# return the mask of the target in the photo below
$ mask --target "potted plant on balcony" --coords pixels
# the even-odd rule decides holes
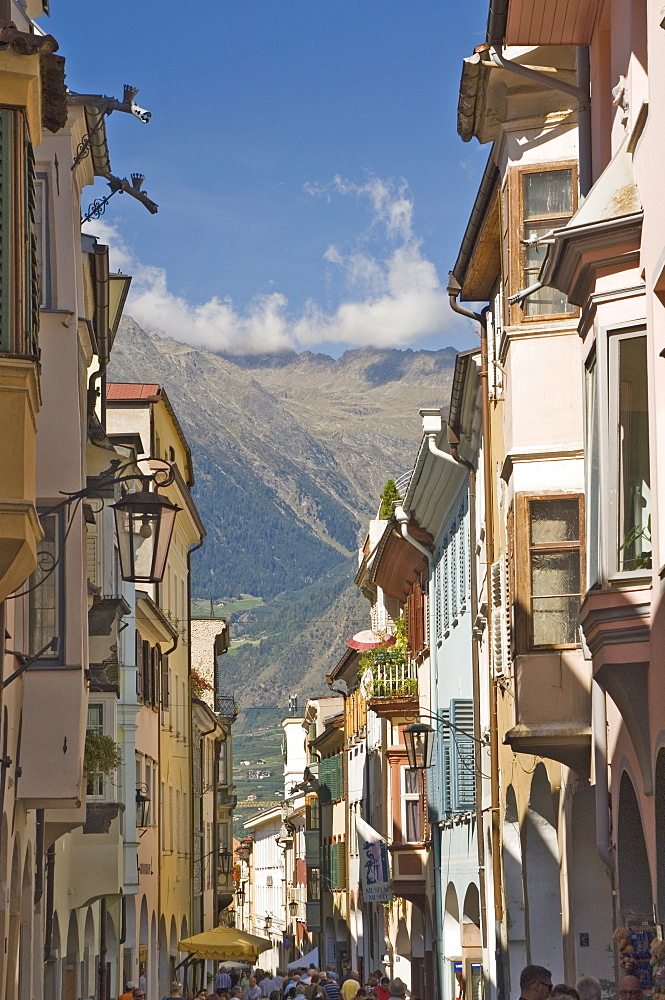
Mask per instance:
[[[364,651],[359,660],[361,671],[371,671],[371,698],[413,697],[418,695],[418,682],[416,677],[411,676],[408,649],[408,640],[405,617],[401,616],[396,622],[395,631],[396,642],[392,646],[382,645]]]

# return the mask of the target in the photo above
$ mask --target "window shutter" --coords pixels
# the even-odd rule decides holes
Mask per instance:
[[[440,713],[442,721],[441,744],[441,764],[440,787],[442,814],[447,817],[452,810],[452,773],[451,762],[452,758],[451,737],[451,731],[449,726],[450,714],[449,709],[442,709]]]
[[[459,600],[460,612],[463,613],[466,609],[467,600],[470,588],[469,574],[468,573],[469,563],[467,545],[468,545],[465,516],[466,510],[466,504],[464,500],[460,506],[458,518],[458,530],[459,534],[458,543],[459,571]]]
[[[509,657],[509,606],[507,590],[507,575],[505,558],[493,563],[490,570],[491,600],[492,605],[491,618],[491,631],[493,671],[495,676],[503,676],[508,669]]]
[[[152,700],[150,669],[151,663],[150,648],[150,644],[147,640],[143,640],[142,645],[142,656],[141,660],[143,676],[143,695],[145,704],[150,704]]]
[[[443,545],[443,559],[441,585],[443,608],[442,623],[443,627],[442,636],[444,637],[449,633],[450,627],[450,586],[449,563],[449,549],[448,536],[445,535]]]
[[[135,632],[136,642],[135,658],[136,662],[136,690],[138,702],[143,702],[144,693],[143,680],[143,644],[138,630]]]
[[[435,592],[434,599],[434,638],[436,642],[440,642],[442,638],[442,552],[439,550],[434,579]]]
[[[452,775],[453,811],[464,812],[475,809],[475,786],[476,788],[474,726],[473,715],[473,703],[471,699],[458,699],[451,702],[450,710],[452,755],[453,771]]]
[[[161,704],[163,709],[168,710],[170,703],[170,693],[169,674],[168,657],[160,653],[160,684]]]
[[[330,803],[331,799],[330,778],[330,758],[325,758],[321,760],[319,773],[320,787],[320,801],[325,804]]]
[[[450,529],[450,563],[449,567],[450,579],[450,597],[451,619],[456,619],[458,612],[458,544],[457,521],[453,519]]]
[[[34,357],[38,354],[37,337],[39,318],[40,295],[37,247],[35,232],[35,177],[34,156],[26,121],[23,125],[23,185],[24,207],[23,215],[25,256],[24,273],[24,325],[23,336],[25,353]]]
[[[158,647],[152,647],[150,650],[150,674],[151,696],[151,703],[155,708],[159,708],[159,686],[160,672],[159,668],[160,652]]]
[[[0,351],[11,352],[14,348],[11,337],[12,332],[11,313],[11,277],[12,265],[11,260],[12,246],[12,160],[13,112],[8,109],[0,109]]]
[[[88,582],[96,586],[98,585],[98,540],[97,525],[88,525],[86,527],[86,569]]]

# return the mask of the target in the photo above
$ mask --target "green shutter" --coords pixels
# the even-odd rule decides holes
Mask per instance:
[[[0,351],[9,352],[13,350],[12,340],[10,279],[11,275],[12,197],[12,138],[13,112],[8,109],[0,109]]]
[[[23,349],[24,353],[35,358],[38,353],[38,333],[40,298],[40,285],[35,232],[35,170],[33,150],[26,123],[24,127],[23,150],[24,225],[25,243],[25,286],[23,290],[24,300],[24,340]]]

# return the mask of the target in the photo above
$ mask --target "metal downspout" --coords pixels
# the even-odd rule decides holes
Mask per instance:
[[[433,558],[432,553],[426,546],[410,535],[408,530],[409,524],[409,515],[400,502],[394,502],[394,514],[400,526],[400,530],[402,537],[427,558],[429,566]]]

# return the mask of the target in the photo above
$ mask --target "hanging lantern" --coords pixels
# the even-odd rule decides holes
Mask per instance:
[[[404,728],[404,739],[408,761],[411,768],[425,769],[431,767],[432,759],[434,730],[427,724],[420,722],[415,722]]]
[[[122,577],[125,581],[140,583],[159,583],[163,578],[176,515],[180,508],[157,492],[142,491],[127,493],[112,506],[114,511]]]

